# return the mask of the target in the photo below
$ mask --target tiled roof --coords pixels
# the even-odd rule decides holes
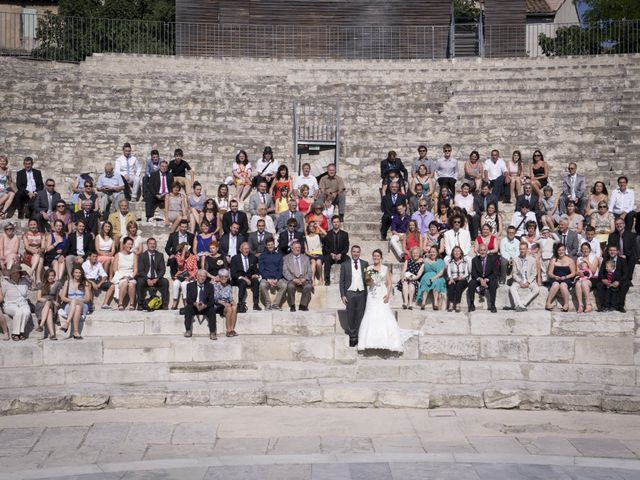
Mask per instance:
[[[552,9],[546,0],[526,0],[527,13],[531,14],[538,13],[553,13],[557,10]]]

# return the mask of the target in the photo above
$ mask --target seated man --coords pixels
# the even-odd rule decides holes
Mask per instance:
[[[167,311],[169,302],[169,282],[165,275],[166,270],[165,261],[163,254],[157,251],[157,241],[152,237],[147,240],[147,250],[138,256],[138,274],[136,278],[136,286],[137,310],[143,310],[145,306],[144,299],[148,290],[152,289],[160,292],[162,300],[162,309]]]
[[[614,222],[615,231],[609,234],[607,244],[609,245],[615,245],[617,248],[617,254],[625,263],[627,279],[631,282],[633,281],[633,277],[638,257],[637,235],[632,232],[627,227],[625,220],[619,217]]]
[[[344,218],[346,199],[345,192],[346,190],[344,182],[341,177],[336,175],[336,164],[328,164],[326,175],[319,180],[319,191],[318,200],[323,205],[326,199],[330,200],[332,205],[337,206],[339,210],[339,215],[342,222]]]
[[[157,207],[164,208],[165,202],[165,197],[169,192],[174,179],[172,174],[168,170],[168,162],[164,161],[160,161],[159,170],[151,173],[148,183],[148,191],[145,195],[145,214],[147,221],[151,221],[154,217]]]
[[[86,199],[81,202],[81,209],[74,213],[73,218],[74,223],[81,220],[85,223],[86,229],[91,234],[94,239],[98,233],[98,230],[100,223],[99,213],[93,210],[93,203],[90,199]]]
[[[284,300],[284,296],[286,292],[287,283],[283,275],[283,259],[282,254],[276,251],[273,238],[269,238],[266,242],[266,249],[259,259],[258,267],[261,278],[259,291],[261,300],[266,310],[280,310]],[[270,294],[275,293],[275,299],[271,301]]]
[[[238,287],[238,313],[247,313],[247,308],[246,299],[247,293],[247,289],[251,288],[253,299],[253,310],[259,311],[263,309],[259,306],[259,281],[258,260],[256,256],[250,253],[249,244],[244,241],[240,246],[239,253],[232,258],[230,263],[233,285]]]
[[[130,143],[124,143],[122,150],[123,154],[115,160],[115,166],[114,171],[115,175],[123,177],[131,188],[131,199],[134,200],[138,198],[140,187],[140,176],[142,172],[142,168],[136,157],[132,155],[132,151]]]
[[[86,226],[84,220],[78,220],[76,223],[76,229],[74,233],[69,234],[63,253],[67,275],[71,276],[72,269],[75,264],[82,264],[87,258],[91,252],[95,251],[95,242],[91,235],[91,233],[86,230]]]
[[[299,197],[301,185],[307,185],[309,189],[309,197],[315,199],[317,198],[318,194],[318,181],[314,176],[310,174],[311,168],[310,163],[304,163],[302,166],[302,174],[297,176],[294,181],[293,186],[293,192],[295,197]]]
[[[399,186],[396,182],[390,185],[390,188],[382,199],[381,204],[382,215],[380,232],[382,241],[387,241],[387,233],[391,224],[393,216],[397,213],[397,205],[406,203],[406,196],[399,192]]]
[[[246,212],[239,211],[239,205],[237,199],[232,199],[229,203],[229,211],[225,212],[222,218],[222,229],[224,234],[229,233],[232,223],[238,223],[238,231],[241,235],[246,236],[249,229],[249,224]]]
[[[408,173],[401,159],[397,157],[397,154],[394,150],[389,151],[386,159],[381,161],[380,166],[380,174],[383,185],[389,184],[388,179],[390,174],[394,172],[397,174],[400,190],[404,190],[406,185],[408,182]]]
[[[53,213],[58,202],[63,201],[60,194],[55,189],[55,181],[50,178],[45,181],[45,189],[38,192],[37,193],[33,207],[35,218],[38,220],[40,231],[49,231],[51,228],[51,222],[53,218]]]
[[[406,213],[407,208],[406,205],[401,203],[397,205],[395,214],[393,215],[390,228],[392,236],[390,242],[390,246],[393,252],[399,260],[404,261],[404,253],[402,245],[405,235],[408,230],[410,220],[411,220],[410,216]]]
[[[597,311],[602,312],[613,311],[626,312],[625,307],[626,297],[630,284],[630,282],[625,261],[618,256],[618,247],[612,244],[607,247],[608,257],[603,261],[599,271],[597,280],[595,283],[599,307]],[[612,293],[611,289],[617,289]]]
[[[451,253],[456,246],[460,247],[467,262],[469,261],[472,250],[472,243],[469,231],[463,228],[465,220],[465,217],[461,215],[453,215],[449,220],[451,228],[445,231],[441,245],[441,253],[445,252],[445,263],[448,263],[451,255]]]
[[[16,175],[16,194],[14,198],[18,212],[18,219],[30,218],[36,197],[37,193],[44,189],[44,184],[40,170],[32,168],[34,162],[32,157],[28,156],[24,158],[23,164],[24,168],[18,171]]]
[[[475,311],[475,306],[474,302],[476,292],[482,295],[488,293],[488,305],[489,309],[492,313],[496,313],[495,301],[498,284],[498,274],[496,264],[494,260],[488,257],[487,244],[480,244],[478,247],[478,255],[471,261],[471,272],[467,295],[468,308],[469,312]]]
[[[262,218],[257,221],[257,231],[249,233],[248,240],[251,252],[258,257],[264,252],[266,243],[270,240],[273,240],[273,235],[269,232],[265,231],[265,222]]]
[[[109,213],[115,211],[116,206],[121,198],[124,198],[124,183],[121,176],[114,173],[114,167],[112,163],[109,162],[105,164],[104,173],[99,176],[96,186],[96,190],[100,193],[100,211],[103,219],[107,220]]]
[[[301,253],[301,246],[298,242],[294,242],[291,247],[291,253],[284,258],[283,263],[283,273],[284,277],[287,282],[287,301],[291,312],[296,312],[295,301],[295,295],[296,291],[301,291],[302,293],[299,305],[299,311],[308,311],[308,304],[310,303],[313,290],[311,265],[309,259]]]
[[[257,191],[249,197],[248,208],[250,215],[258,215],[258,207],[263,203],[266,207],[266,214],[271,215],[275,213],[275,207],[273,197],[268,193],[267,188],[267,181],[260,181],[257,187]]]
[[[555,235],[558,244],[560,243],[566,247],[566,254],[574,259],[576,259],[578,255],[579,245],[579,241],[577,233],[575,231],[569,230],[569,221],[565,218],[561,218],[559,222],[558,229],[557,233]]]
[[[347,254],[349,250],[349,234],[341,229],[341,221],[338,215],[334,215],[332,219],[332,229],[323,237],[323,256],[324,276],[325,286],[329,286],[331,278],[330,273],[332,264],[340,264],[348,258]]]
[[[188,283],[185,305],[185,330],[184,337],[188,338],[192,337],[192,326],[195,315],[201,315],[205,317],[207,321],[210,334],[209,335],[210,340],[217,340],[216,331],[216,308],[214,287],[212,283],[207,282],[207,275],[205,270],[199,269],[196,274],[196,281]]]
[[[280,252],[284,255],[290,254],[290,247],[293,242],[296,241],[300,242],[302,246],[302,253],[304,253],[304,236],[302,232],[298,231],[297,227],[298,225],[296,219],[289,219],[287,222],[287,229],[279,234],[278,241],[278,248]]]
[[[183,219],[178,226],[178,230],[169,235],[165,248],[165,253],[168,255],[167,264],[170,268],[170,274],[172,278],[174,278],[178,269],[178,266],[175,257],[178,252],[178,248],[182,243],[186,243],[189,245],[189,249],[192,250],[193,246],[194,234],[188,232],[189,220]]]
[[[245,242],[245,237],[239,233],[239,225],[235,222],[231,224],[230,231],[222,236],[219,243],[220,253],[225,256],[227,264],[231,264],[231,259],[238,254],[242,243]]]
[[[174,150],[174,160],[170,161],[168,166],[168,170],[173,176],[174,181],[180,184],[184,188],[187,195],[189,195],[194,181],[194,172],[188,163],[183,160],[183,150],[179,148]]]
[[[527,310],[527,306],[539,295],[540,274],[536,258],[528,254],[529,247],[526,242],[519,243],[519,255],[513,261],[513,269],[512,274],[513,282],[510,287],[509,291],[513,306],[503,308],[506,310],[514,309],[519,312],[523,312]],[[521,299],[520,292],[524,290],[528,291],[528,295],[525,299]]]
[[[304,232],[304,216],[297,209],[297,201],[292,198],[288,200],[288,210],[279,214],[277,218],[276,225],[276,231],[278,235],[287,229],[288,220],[293,219],[297,220],[297,228],[299,232]]]
[[[510,203],[510,189],[505,187],[505,183],[509,178],[506,164],[500,156],[499,151],[495,149],[491,151],[491,156],[484,161],[484,170],[485,180],[488,181],[492,190],[492,194],[498,199],[505,197],[505,203]]]
[[[149,184],[152,174],[160,170],[160,157],[159,153],[157,149],[153,149],[150,153],[150,159],[146,161],[144,174],[142,180],[142,189],[145,202],[147,201],[147,196],[150,190]]]
[[[526,202],[522,202],[519,206],[519,211],[514,212],[510,225],[516,228],[516,236],[520,237],[526,234],[526,225],[530,222],[534,222],[536,225],[536,236],[538,235],[537,222],[535,214],[531,209],[530,204]]]
[[[91,303],[88,310],[92,311],[94,307],[93,302],[94,297],[98,295],[100,291],[107,292],[111,289],[113,285],[109,280],[109,276],[104,269],[102,264],[97,260],[98,256],[97,252],[94,249],[82,265],[82,268],[87,282],[91,288]],[[107,309],[110,298],[110,295],[105,295],[103,301],[102,308]]]
[[[575,203],[577,211],[581,214],[585,214],[586,199],[587,201],[586,183],[585,176],[577,174],[577,164],[574,162],[569,163],[567,170],[569,172],[563,177],[562,186],[562,192],[559,199],[558,209],[561,214],[567,214],[566,204],[570,199]]]
[[[615,218],[622,218],[625,222],[626,230],[630,232],[633,230],[634,222],[637,216],[639,221],[640,219],[640,213],[635,212],[635,194],[633,190],[628,187],[628,178],[624,175],[617,178],[618,188],[614,190],[609,198],[609,211],[614,214]],[[636,234],[640,234],[640,221],[635,223],[636,225],[635,230]]]
[[[118,211],[115,212],[109,215],[108,220],[112,225],[113,229],[112,233],[116,241],[122,236],[127,234],[127,225],[131,222],[135,222],[135,217],[133,213],[129,211],[129,202],[123,198],[118,201]]]
[[[506,283],[507,275],[512,272],[514,258],[518,257],[520,241],[516,237],[516,227],[510,225],[507,229],[507,236],[500,240],[499,255],[500,253],[500,274],[499,283],[502,285]]]

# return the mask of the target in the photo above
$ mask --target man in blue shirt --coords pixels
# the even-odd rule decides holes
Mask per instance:
[[[266,310],[281,310],[282,303],[284,302],[284,296],[286,292],[287,283],[283,275],[283,256],[275,248],[275,242],[272,237],[265,240],[265,251],[260,255],[258,267],[261,278],[259,289],[260,298]],[[271,299],[271,294],[276,294],[272,303]]]
[[[96,189],[100,194],[100,209],[102,217],[106,221],[110,212],[115,212],[119,200],[124,198],[124,183],[121,175],[114,173],[114,167],[112,163],[109,162],[105,164],[104,171],[105,173],[100,175],[96,185]]]

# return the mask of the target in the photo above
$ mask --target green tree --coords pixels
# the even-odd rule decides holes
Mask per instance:
[[[476,0],[454,0],[454,16],[457,21],[466,22],[477,22],[480,18],[481,10]]]
[[[589,23],[593,23],[601,21],[614,20],[640,20],[640,1],[636,0],[580,0],[585,5],[587,9],[584,15],[585,22]],[[576,4],[579,0],[574,0]]]

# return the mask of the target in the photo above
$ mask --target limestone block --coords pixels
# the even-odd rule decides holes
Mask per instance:
[[[334,341],[335,356],[335,360],[341,363],[349,364],[351,363],[355,363],[358,357],[357,347],[349,347],[349,339],[347,335],[343,335],[337,334]]]
[[[530,337],[528,340],[528,355],[529,361],[538,362],[571,362],[574,357],[574,338],[568,337],[556,337],[544,336],[542,337]]]
[[[640,390],[637,388],[614,387],[608,389],[603,392],[602,403],[602,410],[626,413],[635,413],[640,412]]]
[[[489,362],[471,361],[462,361],[460,364],[460,382],[463,384],[470,384],[487,383],[492,380],[492,366]]]
[[[428,315],[425,319],[424,324],[421,330],[426,335],[468,335],[470,332],[470,325],[467,315],[461,314],[451,314],[442,312],[444,313],[437,315]]]
[[[86,337],[124,336],[134,336],[143,335],[145,332],[145,325],[144,321],[124,321],[102,320],[93,319],[89,316],[82,329],[82,335]]]
[[[607,365],[634,365],[634,347],[633,338],[629,337],[620,337],[616,338],[604,337],[581,337],[575,339],[575,352],[574,363],[581,363]]]
[[[541,392],[523,388],[490,388],[483,392],[484,403],[487,408],[498,409],[510,409],[514,408],[527,409],[537,408],[540,404],[541,396]]]
[[[260,378],[266,382],[288,382],[302,380],[327,379],[339,379],[343,381],[355,381],[355,365],[339,365],[308,362],[273,362],[266,362],[260,365]]]
[[[62,389],[56,388],[46,387],[46,389],[37,388],[19,392],[12,403],[10,413],[15,414],[30,413],[34,412],[60,410],[65,410],[69,408],[70,402],[69,394]]]
[[[491,361],[485,363],[489,366],[491,373],[491,381],[519,381],[528,380],[530,375],[530,367],[533,364],[516,362],[499,362]]]
[[[216,406],[232,406],[255,405],[260,405],[266,403],[266,395],[262,384],[255,382],[243,382],[241,383],[227,382],[210,384],[209,396],[211,405]]]
[[[381,407],[404,408],[416,408],[425,409],[429,408],[430,402],[430,393],[428,389],[415,385],[407,385],[402,388],[396,389],[391,389],[387,387],[383,390],[379,391],[376,405]]]
[[[432,389],[430,396],[430,408],[481,408],[484,406],[483,391],[482,387],[472,387],[466,385],[457,387],[439,387]]]
[[[422,382],[430,383],[451,384],[455,384],[460,382],[460,373],[459,362],[455,361],[415,361],[387,360],[385,361],[377,361],[363,362],[358,364],[356,373],[358,381]]]
[[[536,311],[534,316],[529,312],[524,312],[520,313],[513,311],[502,311],[497,314],[486,312],[474,312],[471,316],[471,333],[474,335],[526,335],[530,336],[549,335],[551,328],[551,316],[549,312],[543,311],[540,312]]]
[[[543,391],[541,397],[541,405],[545,408],[573,411],[574,410],[580,411],[601,410],[603,399],[602,391],[595,388],[590,390],[584,389],[573,389],[567,388],[563,390],[559,389],[548,391]]]
[[[635,333],[635,320],[633,314],[608,313],[604,314],[593,312],[587,315],[571,314],[552,314],[552,335],[560,335],[583,336],[589,335],[608,336],[633,336]]]
[[[166,318],[151,316],[144,319],[144,330],[146,335],[173,335],[177,336],[184,333],[184,322],[176,317]],[[201,326],[198,322],[194,322],[193,329],[194,334],[204,334],[209,332],[205,321]]]
[[[81,383],[94,383],[98,384],[119,383],[152,382],[164,381],[168,380],[168,368],[167,364],[158,363],[154,364],[125,364],[93,365],[66,366],[64,370],[64,382],[69,385]]]
[[[43,352],[41,343],[25,342],[3,342],[0,346],[0,366],[5,367],[25,367],[42,365],[43,361]]]
[[[285,383],[269,384],[265,385],[266,401],[268,405],[287,405],[291,406],[300,405],[308,405],[321,402],[323,399],[322,389],[317,382],[298,382],[294,383]]]
[[[323,402],[326,404],[334,404],[338,406],[372,406],[376,400],[378,393],[375,384],[327,384],[323,385]]]
[[[635,385],[635,368],[624,366],[611,366],[589,365],[538,363],[529,364],[529,377],[530,381],[545,382],[585,383],[599,385],[630,386]]]
[[[27,367],[5,368],[0,368],[0,385],[4,388],[12,388],[61,385],[64,384],[64,367],[48,367],[40,366],[38,367]]]
[[[92,387],[91,389],[87,389],[83,391],[77,391],[71,394],[69,398],[70,408],[76,410],[95,410],[107,408],[109,401],[109,395],[105,390]]]
[[[308,336],[335,334],[336,330],[336,312],[330,310],[320,311],[298,312],[294,313],[282,311],[276,311],[272,312],[273,320],[273,334],[297,335]]]
[[[436,360],[463,359],[461,360],[477,360],[480,354],[480,342],[479,338],[466,336],[462,337],[452,336],[424,336],[419,338],[420,358]]]
[[[335,338],[332,334],[331,336],[313,337],[299,337],[291,344],[291,348],[293,355],[293,359],[306,361],[320,359],[329,360],[334,358],[334,348]]]
[[[528,347],[526,338],[506,337],[480,337],[480,359],[526,361],[528,356]]]
[[[172,352],[172,339],[167,337],[143,336],[145,337],[137,337],[107,338],[103,340],[104,348],[104,362],[108,364],[111,363],[151,363],[173,361]]]
[[[109,406],[115,408],[151,408],[164,406],[167,394],[165,387],[149,384],[144,386],[128,387],[124,386],[116,387],[111,387],[109,391],[110,397]]]
[[[242,337],[230,338],[220,338],[216,341],[212,341],[207,338],[201,338],[193,339],[192,349],[194,362],[228,361],[241,360],[243,348],[239,340]]]
[[[47,341],[42,343],[44,363],[46,365],[78,365],[102,363],[103,359],[103,345],[102,340],[87,338],[80,342],[76,341],[54,342]]]
[[[165,402],[167,406],[185,406],[210,405],[210,392],[209,385],[205,382],[174,382],[167,385],[166,402]]]
[[[211,382],[234,381],[255,381],[260,379],[259,368],[258,364],[250,362],[219,361],[221,362],[188,362],[180,364],[172,364],[168,367],[169,373],[169,379],[173,381],[200,381]]]

